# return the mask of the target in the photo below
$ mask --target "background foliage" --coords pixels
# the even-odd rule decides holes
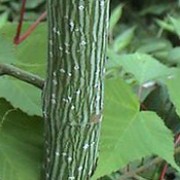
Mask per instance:
[[[107,66],[105,86],[105,106],[99,157],[98,167],[93,179],[99,178],[109,180],[116,180],[121,179],[128,173],[146,165],[151,163],[155,156],[163,158],[169,165],[165,178],[170,180],[180,178],[178,165],[180,159],[178,154],[174,157],[174,137],[178,136],[180,129],[180,99],[179,101],[180,93],[180,43],[179,39],[180,35],[180,15],[179,11],[180,2],[176,0],[172,1],[167,0],[137,1],[129,0],[123,1],[115,0],[111,2],[111,13],[109,35],[109,42],[107,54]],[[5,180],[34,180],[39,178],[41,166],[41,158],[43,150],[42,142],[43,136],[43,121],[41,115],[41,92],[32,86],[10,77],[4,76],[0,76],[0,83],[0,179]],[[23,69],[37,74],[45,78],[46,58],[47,50],[46,46],[47,36],[46,22],[42,22],[30,36],[18,46],[13,45],[13,39],[15,35],[20,9],[21,1],[15,0],[0,0],[0,63],[7,63],[15,65]],[[25,22],[23,26],[24,32],[32,23],[45,9],[45,0],[33,0],[27,1],[26,8]],[[124,179],[159,179],[165,161],[160,163],[151,165],[150,168],[143,171],[138,175],[133,175]]]

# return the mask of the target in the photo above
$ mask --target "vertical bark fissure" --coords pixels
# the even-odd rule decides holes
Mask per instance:
[[[108,20],[109,0],[48,0],[48,58],[47,77],[43,92],[43,114],[45,122],[45,146],[46,150],[45,154],[44,163],[43,175],[42,179],[53,180],[74,180],[72,179],[81,180],[89,179],[95,169],[98,156],[98,148],[103,107],[103,96],[104,86],[103,81],[104,75],[105,55],[107,34]]]

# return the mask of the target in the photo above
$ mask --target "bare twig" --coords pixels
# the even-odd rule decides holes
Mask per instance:
[[[126,180],[128,178],[136,176],[136,175],[145,171],[154,165],[156,165],[161,163],[165,160],[161,159],[163,158],[157,157],[155,158],[151,161],[151,162],[144,165],[132,171],[130,171],[119,177],[121,178],[118,179],[122,180]],[[180,152],[180,147],[177,147],[175,150],[175,154],[179,154]]]
[[[35,87],[39,87],[37,88],[42,89],[44,84],[44,80],[38,76],[28,72],[20,69],[11,65],[7,64],[0,64],[0,76],[5,75],[7,75],[12,76],[20,80],[28,83],[35,86]]]

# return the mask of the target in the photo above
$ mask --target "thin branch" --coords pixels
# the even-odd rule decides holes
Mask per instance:
[[[128,178],[133,177],[137,174],[141,173],[145,171],[154,165],[156,165],[161,163],[165,160],[161,159],[163,158],[157,157],[155,158],[154,158],[151,162],[140,167],[134,170],[124,174],[125,175],[120,176],[120,180],[126,180]],[[179,147],[175,149],[175,154],[179,154],[180,152],[180,147]]]
[[[18,43],[21,32],[23,21],[25,9],[26,0],[22,0],[22,5],[21,10],[19,23],[17,29],[16,35],[14,39],[14,42],[15,44]]]
[[[28,72],[20,69],[11,65],[5,64],[0,64],[0,76],[4,75],[8,75],[16,78],[20,80],[28,83],[35,86],[36,87],[40,89],[43,89],[44,81],[43,79],[38,76]]]

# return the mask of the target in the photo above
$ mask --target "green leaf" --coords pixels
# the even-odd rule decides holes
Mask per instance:
[[[32,1],[27,1],[26,6],[27,9],[32,9],[36,8],[41,4],[45,2],[45,0],[37,0],[39,1],[35,0],[30,0]]]
[[[47,32],[46,29],[46,24],[44,23],[39,25],[35,31],[24,41],[15,48],[16,53],[11,55],[18,60],[10,59],[10,52],[4,53],[4,57],[15,65],[29,72],[31,72],[40,76],[43,77],[45,76],[46,66],[47,37],[46,39]],[[19,108],[30,115],[41,115],[41,91],[38,89],[26,83],[20,81],[13,78],[5,77],[7,78],[1,77],[0,80],[0,96],[8,100],[14,107]],[[0,38],[1,34],[5,34],[6,38],[12,40],[14,36],[17,24],[8,24],[1,29],[0,30]],[[24,23],[24,30],[31,24]],[[1,47],[0,51],[1,53]],[[0,45],[1,46],[1,42]]]
[[[112,45],[112,49],[116,52],[120,51],[127,47],[131,42],[134,36],[135,29],[137,28],[134,27],[132,27],[128,29],[117,37],[116,38],[114,41]]]
[[[169,15],[167,19],[166,17],[166,21],[165,19],[164,21],[156,19],[156,23],[163,29],[174,33],[178,36],[180,37],[180,21],[179,23],[180,19],[179,18],[175,18]]]
[[[109,31],[112,32],[115,26],[121,17],[122,13],[122,10],[124,5],[122,4],[121,4],[115,8],[112,13],[110,17],[109,27]]]
[[[121,55],[118,54],[113,51],[112,49],[108,48],[107,51],[107,55],[108,59],[106,65],[107,69],[116,68],[118,68],[122,66],[120,63],[120,59]]]
[[[133,94],[130,89],[123,81],[117,80],[106,80],[105,103],[105,110],[104,119],[102,127],[102,132],[100,148],[100,156],[98,165],[96,173],[94,177],[95,178],[105,175],[124,167],[128,163],[141,158],[147,156],[155,154],[161,157],[171,164],[175,168],[179,169],[174,160],[173,153],[174,155],[173,135],[170,130],[166,127],[161,119],[153,112],[139,112],[138,107],[138,100]]]
[[[16,47],[15,51],[16,51],[15,57],[16,55],[17,61],[18,62],[13,62],[15,65],[21,68],[30,72],[35,73],[43,77],[45,76],[46,69],[47,53],[47,25],[46,23],[42,23],[38,25],[38,26],[31,34],[28,38],[17,46]],[[7,39],[12,41],[16,32],[17,24],[13,23],[9,23],[1,29],[0,30],[0,36],[4,34],[4,35]],[[27,30],[28,28],[31,24],[29,23],[24,23],[23,26],[23,31]]]
[[[47,58],[47,24],[45,23],[41,23],[37,28],[25,41],[18,45],[16,51],[17,51],[17,55],[18,63],[17,61],[16,65],[23,69],[33,73],[37,74],[42,77],[45,77],[46,68]],[[29,26],[28,25],[27,23],[25,27]]]
[[[169,16],[169,19],[172,24],[174,28],[175,33],[180,37],[180,18],[177,19],[171,16]]]
[[[140,13],[141,17],[142,16],[149,14],[160,15],[166,11],[170,9],[169,3],[164,3],[160,4],[157,4],[149,6],[147,6],[144,8],[143,9]]]
[[[167,85],[168,90],[170,97],[170,98],[176,109],[177,114],[180,116],[180,99],[179,101],[180,97],[180,82],[179,84],[180,80],[180,70],[177,70],[175,74],[171,77],[169,79],[168,78],[166,83]]]
[[[41,91],[33,86],[24,82],[21,81],[14,78],[6,77],[0,77],[0,97],[4,97],[7,101],[11,102],[11,103],[15,108],[19,108],[23,111],[30,115],[37,115],[42,116],[41,105]]]
[[[167,40],[158,38],[154,38],[150,37],[152,38],[147,38],[143,40],[142,41],[140,47],[139,46],[137,50],[136,50],[137,52],[146,53],[153,53],[158,52],[158,53],[162,51],[167,51],[172,48],[172,47],[171,43]]]
[[[35,180],[40,178],[40,173],[42,166],[42,152],[43,148],[42,141],[42,134],[43,128],[42,119],[37,117],[30,117],[18,110],[9,105],[4,99],[0,99],[0,168],[0,178],[3,180]]]
[[[141,53],[136,53],[123,55],[119,55],[112,53],[114,52],[109,51],[108,55],[110,60],[109,61],[109,67],[113,68],[121,66],[129,73],[133,74],[138,82],[141,84],[151,80],[154,80],[161,77],[167,76],[171,73],[170,69],[156,60],[156,59],[149,55]]]
[[[15,52],[15,48],[12,42],[13,41],[11,41],[7,39],[6,38],[3,34],[0,33],[0,63],[15,63],[17,61]]]
[[[170,24],[167,22],[162,20],[156,19],[155,21],[157,24],[158,25],[164,30],[171,31],[169,32],[174,32],[174,28],[172,24]]]
[[[172,63],[175,63],[180,64],[180,46],[178,46],[172,49],[168,52],[168,61]]]
[[[8,16],[8,12],[6,12],[0,15],[0,28],[2,28],[5,24],[7,22]]]

